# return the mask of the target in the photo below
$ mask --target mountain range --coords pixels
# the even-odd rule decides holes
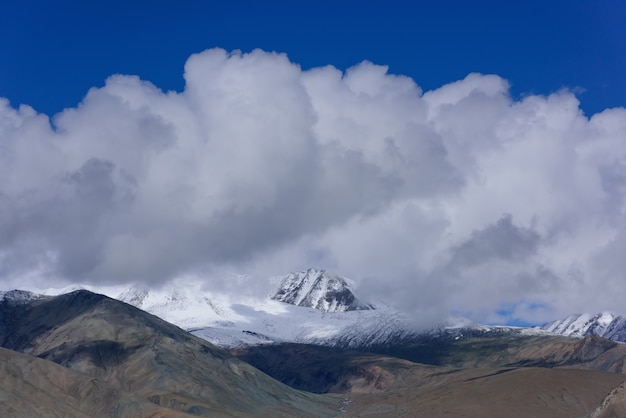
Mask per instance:
[[[536,328],[496,327],[477,324],[462,318],[452,318],[430,330],[417,329],[407,317],[384,303],[360,300],[350,280],[321,270],[312,269],[276,278],[277,288],[265,298],[235,301],[197,286],[175,286],[156,289],[133,287],[116,290],[115,299],[77,287],[40,293],[18,290],[0,292],[0,416],[147,416],[341,416],[500,416],[595,417],[626,416],[625,366],[626,344],[622,344],[624,318],[610,314],[576,315]]]

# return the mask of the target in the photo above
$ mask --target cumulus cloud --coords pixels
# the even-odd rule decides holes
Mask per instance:
[[[190,273],[204,278],[209,288],[230,289],[227,272],[250,274],[252,288],[269,276],[312,266],[332,269],[357,281],[367,297],[384,299],[425,318],[437,318],[452,311],[485,321],[545,321],[572,311],[610,309],[623,313],[625,220],[626,168],[626,110],[620,107],[587,117],[570,91],[512,100],[507,81],[495,75],[474,74],[426,93],[409,77],[390,74],[387,67],[364,62],[342,72],[332,66],[303,70],[285,55],[257,50],[247,54],[214,49],[190,56],[185,66],[185,90],[169,93],[135,76],[111,75],[104,87],[91,89],[79,105],[49,118],[27,106],[14,107],[0,98],[0,276],[5,283],[42,285],[59,281],[108,284],[141,281],[155,285]]]

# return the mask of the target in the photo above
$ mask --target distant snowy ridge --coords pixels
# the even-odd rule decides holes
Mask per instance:
[[[154,290],[143,287],[132,286],[113,296],[115,298],[157,316],[186,330],[242,319],[230,308],[231,302],[221,295],[213,294],[202,289],[200,283],[178,283],[174,285]]]
[[[594,335],[620,342],[626,342],[626,318],[607,312],[593,314],[579,314],[571,315],[563,319],[551,322],[541,327],[541,329],[552,333],[568,336],[577,337],[582,337]]]
[[[45,298],[46,296],[28,291],[24,290],[19,290],[15,290],[5,291],[0,291],[0,302],[5,303],[12,305],[19,305],[30,302],[34,300]]]
[[[357,310],[367,310],[374,309],[373,305],[360,302],[355,295],[351,285],[345,277],[329,274],[326,270],[310,269],[276,278],[280,281],[278,290],[269,298],[297,306],[313,308],[325,312],[343,312]]]

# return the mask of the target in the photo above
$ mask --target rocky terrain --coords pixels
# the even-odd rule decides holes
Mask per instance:
[[[373,305],[360,302],[355,295],[351,285],[345,277],[330,274],[324,270],[312,269],[290,274],[277,278],[279,285],[277,291],[271,295],[271,299],[297,306],[314,308],[324,312],[341,312],[374,309]]]

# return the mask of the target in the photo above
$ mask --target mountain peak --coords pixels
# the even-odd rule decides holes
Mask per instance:
[[[310,268],[307,270],[279,277],[280,283],[279,287],[275,294],[271,295],[271,299],[294,305],[314,308],[326,312],[338,312],[374,309],[374,306],[361,303],[355,296],[351,285],[346,278],[328,273],[326,270]]]
[[[571,315],[563,319],[550,322],[540,328],[546,331],[567,336],[582,337],[595,335],[616,341],[626,341],[626,317],[616,315],[609,312],[600,312],[602,313],[591,314],[587,313]]]

